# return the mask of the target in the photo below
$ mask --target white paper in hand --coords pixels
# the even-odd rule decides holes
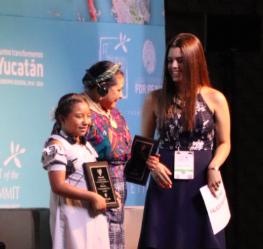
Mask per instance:
[[[200,188],[200,191],[204,200],[205,205],[209,216],[213,231],[214,234],[216,234],[220,231],[225,228],[229,221],[231,216],[227,199],[226,193],[224,188],[223,183],[221,183],[219,189],[216,193],[217,194],[217,198],[214,197],[211,193],[207,185],[203,186],[205,187]]]

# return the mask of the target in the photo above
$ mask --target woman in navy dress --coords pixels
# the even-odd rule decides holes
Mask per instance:
[[[214,235],[199,189],[207,184],[213,196],[216,197],[216,192],[222,181],[219,169],[226,159],[230,151],[230,118],[228,105],[224,95],[210,86],[206,62],[202,46],[198,38],[191,34],[182,33],[175,37],[168,45],[166,53],[163,85],[162,89],[154,91],[147,95],[142,110],[142,135],[148,137],[154,137],[155,129],[157,129],[160,141],[158,155],[150,157],[147,162],[152,174],[146,198],[139,248],[178,249],[225,249],[225,239],[224,230]],[[194,152],[193,179],[187,180],[175,179],[174,173],[174,163],[175,151],[179,148],[182,152],[190,149]],[[217,147],[212,155],[214,135],[216,137]]]

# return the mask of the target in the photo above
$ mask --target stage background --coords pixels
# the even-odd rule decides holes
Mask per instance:
[[[112,2],[103,0],[94,2],[98,16],[97,22],[91,22],[87,2],[83,0],[73,1],[49,1],[17,0],[9,1],[5,0],[0,2],[0,114],[1,118],[0,141],[0,208],[23,208],[48,207],[50,188],[46,171],[42,167],[40,160],[44,142],[49,135],[53,125],[50,114],[61,96],[70,92],[80,93],[83,89],[81,81],[86,69],[99,60],[110,60],[114,62],[120,61],[125,75],[124,98],[119,101],[117,106],[125,116],[132,135],[140,134],[141,107],[146,94],[153,90],[161,87],[161,83],[165,44],[164,18],[163,13],[164,5],[162,0],[148,1],[141,1],[148,4],[150,17],[142,22],[137,12],[136,17],[140,24],[119,24],[115,14],[111,14]],[[128,199],[126,205],[143,205],[147,187],[132,184],[128,184]]]

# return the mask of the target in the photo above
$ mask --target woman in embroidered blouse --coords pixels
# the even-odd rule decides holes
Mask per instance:
[[[97,161],[108,161],[110,172],[116,191],[120,193],[121,196],[122,206],[120,210],[114,209],[110,209],[106,210],[109,227],[109,236],[111,249],[124,249],[124,233],[123,229],[124,211],[124,205],[126,200],[127,194],[126,182],[123,173],[125,165],[130,156],[130,152],[132,140],[131,136],[124,117],[120,111],[116,107],[116,102],[123,97],[122,91],[124,84],[124,78],[120,63],[115,64],[109,61],[100,61],[89,68],[86,72],[86,74],[83,79],[83,83],[85,87],[84,94],[87,98],[90,106],[92,123],[90,127],[90,131],[86,136],[87,140],[93,145],[98,154]]]
[[[208,75],[207,67],[202,46],[198,38],[191,34],[182,33],[173,38],[167,47],[165,62],[163,85],[162,89],[154,91],[147,95],[142,110],[142,136],[153,137],[156,128],[160,137],[159,149],[160,155],[150,157],[147,162],[152,175],[146,198],[144,215],[140,239],[139,248],[195,249],[225,248],[224,230],[214,235],[211,226],[199,189],[207,184],[213,196],[216,197],[216,192],[222,181],[219,169],[226,159],[230,151],[230,116],[227,102],[223,94],[211,87]],[[174,170],[175,158],[175,152],[178,148],[182,151],[193,150],[194,162],[192,166],[193,171],[192,180],[181,180],[179,174]],[[214,155],[212,154],[214,133],[216,137],[217,145]]]

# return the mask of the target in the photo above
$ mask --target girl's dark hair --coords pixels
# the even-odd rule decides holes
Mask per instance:
[[[67,117],[70,113],[72,110],[73,106],[77,103],[87,103],[88,105],[87,99],[82,95],[73,93],[69,93],[61,97],[58,103],[58,105],[55,111],[55,119],[58,125],[59,124],[60,124],[59,116]]]
[[[177,94],[177,89],[176,85],[177,83],[173,81],[168,69],[168,53],[171,48],[180,48],[182,53],[184,70],[183,72],[182,81],[180,84],[182,87],[181,97],[185,102],[185,108],[182,109],[182,114],[183,128],[186,130],[192,130],[194,126],[194,118],[195,111],[196,95],[197,91],[200,86],[211,86],[208,73],[207,66],[204,53],[203,48],[199,39],[195,36],[191,34],[187,33],[181,33],[176,36],[169,42],[167,47],[165,56],[164,75],[163,85],[159,102],[159,119],[157,125],[158,128],[161,128],[164,123],[167,112],[168,107],[172,105],[173,99]]]
[[[96,78],[103,73],[110,69],[114,64],[113,62],[109,61],[100,61],[93,65],[88,69],[89,75],[87,72],[85,75],[82,80],[82,82],[88,81],[93,79],[90,77]],[[117,84],[117,77],[120,75],[124,75],[122,70],[120,69],[118,69],[116,73],[111,77],[108,79],[104,81],[108,86],[109,87],[113,86]],[[91,89],[97,87],[97,86],[95,83],[94,85],[85,87]],[[101,84],[100,82],[99,84]]]

